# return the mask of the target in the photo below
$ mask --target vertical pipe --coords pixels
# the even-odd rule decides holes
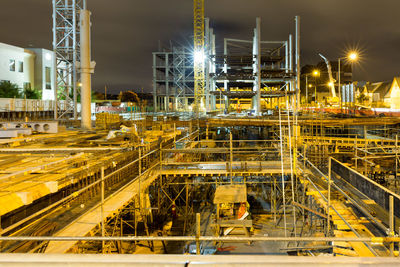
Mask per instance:
[[[55,86],[54,89],[54,101],[53,105],[54,119],[56,120],[58,117],[57,111],[58,100],[57,91],[58,93],[57,65],[57,53],[56,49],[57,45],[56,23],[56,0],[52,0],[53,6],[53,18],[52,16],[53,22],[53,77]]]
[[[209,18],[205,18],[205,67],[205,102],[206,112],[210,111],[210,61],[210,33],[209,22]]]
[[[200,252],[200,239],[199,241],[200,233],[200,213],[196,213],[196,254],[198,255],[202,254]]]
[[[341,58],[339,58],[338,61],[338,90],[340,105],[340,111],[342,114],[342,102],[341,85],[341,74],[340,76],[341,70]]]
[[[307,74],[305,75],[306,81],[306,90],[305,103],[307,107],[308,101],[308,75]]]
[[[189,202],[188,204],[189,196],[188,198],[189,191],[188,182],[188,178],[186,175],[185,180],[185,220],[183,232],[184,236],[186,233],[186,226],[188,218],[188,208]]]
[[[228,73],[227,58],[228,50],[227,45],[227,41],[224,37],[224,73],[226,77]],[[224,109],[227,110],[228,110],[229,102],[228,97],[227,95],[224,96],[225,104]],[[228,91],[228,81],[225,76],[224,84],[224,88],[226,95]],[[221,109],[221,106],[220,107]]]
[[[169,89],[169,53],[166,54],[165,65],[165,70],[166,90],[165,104],[165,108],[166,112],[169,112],[169,102],[170,98]]]
[[[215,56],[215,36],[213,32],[213,30],[211,27],[210,32],[210,41],[211,43],[210,52],[212,56]],[[211,96],[211,110],[215,111],[216,109],[216,95],[214,94],[212,95]],[[215,57],[213,57],[213,60],[210,60],[210,72],[215,74]],[[210,90],[212,91],[216,91],[215,78],[211,78],[211,85]]]
[[[396,164],[395,165],[394,182],[394,184],[397,188],[398,181],[397,180],[397,171],[398,167],[397,163],[398,165],[397,152],[397,148],[398,136],[396,133],[396,142],[395,147],[396,151],[395,160]]]
[[[233,166],[233,151],[232,136],[232,132],[230,132],[230,181],[232,185],[233,181],[233,177],[232,176],[233,168],[232,164]]]
[[[364,148],[365,152],[364,153],[364,175],[367,176],[367,158],[366,160],[367,155],[366,150],[367,152],[367,134],[366,125],[364,125],[364,145],[365,143]]]
[[[157,87],[156,78],[157,80],[156,71],[156,53],[153,53],[153,108],[154,112],[156,112],[158,111],[157,100]]]
[[[328,160],[328,188],[327,205],[327,229],[326,236],[329,236],[330,234],[330,217],[331,193],[331,157],[329,157]]]
[[[293,47],[292,49],[293,43],[292,38],[292,34],[290,34],[289,37],[289,55],[288,53],[289,59],[289,71],[292,72],[293,70]]]
[[[300,106],[300,52],[300,17],[296,15],[296,83],[296,96],[294,108],[294,114],[295,118],[294,125],[294,135],[295,139],[294,144],[294,150],[293,154],[294,154],[293,160],[294,164],[293,169],[294,169],[294,173],[297,174],[297,151],[298,129],[298,122],[297,120],[298,110]]]
[[[297,15],[295,19],[296,23],[296,78],[297,86],[296,84],[297,103],[299,103],[299,97],[300,79],[300,17],[298,16]]]
[[[139,151],[139,155],[138,178],[138,190],[139,206],[139,210],[140,214],[142,212],[141,209],[141,181],[142,165],[142,154],[140,146],[138,149]]]
[[[355,141],[355,170],[357,171],[358,160],[357,157],[357,143],[358,143],[357,139],[357,135],[356,134]]]
[[[285,72],[288,73],[289,71],[289,57],[288,53],[289,55],[288,41],[285,41]]]
[[[256,30],[255,34],[256,38],[255,37],[256,45],[256,96],[256,101],[255,112],[257,116],[261,116],[261,18],[257,16],[256,21]]]
[[[176,123],[174,123],[174,147],[176,150]]]
[[[104,166],[102,166],[101,169],[101,236],[104,237],[105,235],[104,215]],[[105,243],[105,241],[102,241],[102,253],[104,253]]]
[[[78,58],[77,51],[77,47],[76,45],[78,40],[77,39],[77,17],[76,10],[77,12],[76,0],[72,0],[73,18],[73,61],[72,68],[73,78],[72,82],[73,90],[73,112],[74,120],[77,120],[78,115],[77,110],[77,93],[78,95],[77,86],[77,56]],[[82,53],[82,33],[81,35],[81,55]],[[81,29],[81,34],[82,32],[82,21],[80,21]],[[82,112],[82,108],[83,104],[81,100],[81,114]],[[81,65],[82,63],[82,57],[81,59]],[[81,67],[82,69],[82,64]]]
[[[81,80],[82,84],[81,93],[81,126],[83,129],[90,130],[91,128],[91,71],[92,73],[90,55],[91,51],[90,36],[90,12],[87,10],[81,10],[80,15],[80,25],[81,29],[80,33],[81,53]],[[74,84],[74,91],[76,89]]]
[[[389,198],[389,235],[390,237],[394,237],[394,199],[392,195],[390,195]],[[393,257],[394,255],[394,242],[390,242],[390,256]]]

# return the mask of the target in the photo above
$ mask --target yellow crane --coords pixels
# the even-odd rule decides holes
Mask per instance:
[[[205,62],[205,53],[204,48],[205,44],[204,35],[204,0],[194,0],[194,52],[193,56],[194,64],[194,96],[195,100],[194,105],[194,109],[197,116],[198,116],[204,111],[205,93],[204,95],[205,81],[205,75],[204,70]]]

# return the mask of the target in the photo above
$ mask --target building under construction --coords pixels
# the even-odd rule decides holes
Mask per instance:
[[[395,265],[399,264],[400,196],[400,180],[398,166],[400,119],[396,117],[359,116],[349,108],[338,114],[321,108],[310,109],[300,105],[300,17],[296,17],[286,40],[270,40],[261,36],[261,18],[256,19],[252,39],[246,40],[223,38],[223,52],[217,53],[215,33],[204,15],[203,0],[194,0],[194,50],[186,47],[174,46],[153,53],[153,88],[154,112],[131,111],[126,114],[97,113],[95,122],[90,119],[90,74],[95,66],[90,60],[89,14],[84,1],[53,1],[54,35],[58,87],[65,96],[62,107],[57,100],[51,115],[23,109],[17,112],[6,111],[0,122],[0,265],[59,266],[128,266],[190,266],[201,263],[206,266],[347,265]],[[76,85],[79,79],[82,83],[82,113],[76,112]],[[62,42],[68,39],[80,45],[67,50]],[[61,31],[64,25],[74,31]],[[77,120],[65,119],[68,113]],[[77,60],[81,68],[75,70]]]

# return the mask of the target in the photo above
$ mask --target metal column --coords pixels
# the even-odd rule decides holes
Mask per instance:
[[[261,25],[261,19],[258,17],[256,20],[256,27],[254,31],[253,48],[253,57],[255,61],[255,64],[253,64],[253,74],[255,78],[254,81],[254,85],[253,89],[256,93],[256,94],[253,98],[253,107],[257,116],[261,115],[261,29],[260,31]]]

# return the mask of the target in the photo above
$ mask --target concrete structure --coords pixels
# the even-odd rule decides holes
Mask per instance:
[[[81,127],[87,130],[91,129],[91,74],[93,71],[95,63],[91,61],[91,53],[90,30],[90,11],[81,9],[80,14],[80,20],[81,32],[80,36],[81,42],[81,62],[80,67],[82,84],[81,93],[82,104],[81,121]]]
[[[40,48],[27,49],[3,43],[0,43],[0,80],[9,81],[18,85],[20,89],[29,88],[36,89],[42,92],[42,100],[54,100],[54,94],[55,82],[53,73],[54,71],[54,55],[52,51]]]

